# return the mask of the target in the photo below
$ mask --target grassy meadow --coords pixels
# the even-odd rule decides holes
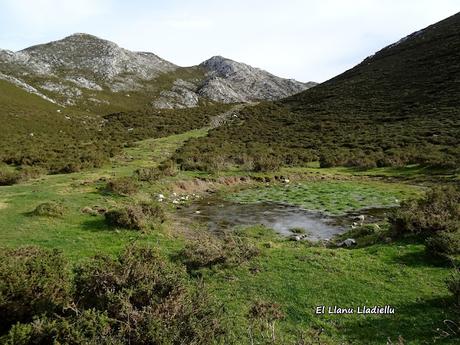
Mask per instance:
[[[173,176],[164,176],[153,181],[137,181],[138,189],[130,195],[120,195],[106,190],[107,181],[120,178],[132,178],[139,168],[155,168],[189,140],[206,136],[207,127],[161,138],[142,140],[126,148],[108,164],[81,172],[43,176],[20,184],[0,187],[0,244],[4,247],[16,248],[25,245],[35,245],[46,248],[58,248],[72,265],[86,262],[94,255],[104,253],[112,257],[118,255],[130,243],[144,244],[156,248],[174,263],[190,241],[200,241],[207,231],[197,225],[188,229],[174,218],[177,205],[171,202],[175,195],[206,194],[206,188],[194,189],[197,179],[230,200],[245,203],[268,201],[279,201],[335,215],[370,207],[396,206],[405,199],[420,197],[431,181],[416,184],[419,171],[412,169],[375,169],[354,173],[352,169],[306,167],[302,168],[284,168],[277,172],[248,174],[244,171],[229,171],[218,173],[179,171]],[[454,344],[458,340],[445,320],[457,320],[457,315],[445,282],[452,272],[450,266],[426,255],[423,244],[409,240],[393,240],[387,243],[379,242],[353,249],[336,248],[305,242],[294,242],[263,227],[252,226],[239,231],[237,235],[257,248],[259,255],[238,265],[215,264],[190,271],[190,280],[203,282],[212,296],[221,306],[227,330],[224,343],[250,344],[251,340],[257,344],[378,344],[399,343],[408,344],[439,343]],[[111,209],[140,202],[154,202],[160,193],[164,195],[163,206],[168,214],[165,222],[147,231],[136,231],[110,227],[102,214],[89,214],[82,212],[85,207]],[[315,307],[321,305],[347,307],[389,305],[395,308],[395,315],[315,315]],[[280,312],[273,324],[275,339],[250,314],[250,306],[258,301],[264,301],[276,306]],[[62,215],[55,217],[34,215],[35,207],[46,202],[55,202],[63,207]],[[288,184],[276,181],[274,175],[282,175],[293,180]],[[250,183],[227,183],[242,177],[251,178]],[[192,186],[182,191],[177,186]]]

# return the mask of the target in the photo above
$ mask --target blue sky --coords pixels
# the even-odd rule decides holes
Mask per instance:
[[[126,0],[0,0],[0,48],[17,50],[36,44],[59,39],[76,32],[85,32],[113,41],[127,49],[153,52],[170,61],[183,66],[194,65],[214,55],[220,55],[265,69],[279,76],[306,81],[324,81],[346,70],[384,46],[396,41],[400,38],[460,11],[460,0],[283,0],[279,1],[265,0],[213,0]]]

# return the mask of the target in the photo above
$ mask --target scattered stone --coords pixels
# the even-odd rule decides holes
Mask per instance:
[[[352,238],[349,238],[337,244],[338,247],[345,247],[349,248],[357,245],[357,244],[356,240]]]

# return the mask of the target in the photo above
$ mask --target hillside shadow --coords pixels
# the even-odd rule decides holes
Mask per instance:
[[[428,254],[424,251],[420,251],[416,252],[412,252],[403,254],[395,257],[393,260],[395,263],[413,267],[448,267],[452,266],[452,262],[447,258],[438,257]]]
[[[92,231],[92,232],[103,231],[114,231],[112,230],[114,229],[107,225],[104,218],[99,217],[95,217],[93,218],[85,221],[81,223],[81,227],[85,230]]]
[[[450,299],[437,298],[415,303],[409,303],[395,307],[395,313],[392,315],[358,315],[359,318],[344,324],[343,331],[347,338],[352,339],[357,343],[362,344],[387,343],[392,343],[397,344],[400,336],[404,339],[404,343],[425,343],[442,342],[441,338],[454,340],[460,336],[460,327],[458,315],[456,315],[453,307],[453,303]]]

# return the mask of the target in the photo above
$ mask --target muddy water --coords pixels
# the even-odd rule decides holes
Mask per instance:
[[[292,229],[296,228],[304,230],[310,240],[316,240],[329,239],[335,235],[349,230],[354,218],[357,214],[366,214],[366,222],[374,222],[379,220],[385,216],[385,210],[375,209],[366,210],[359,213],[337,217],[325,216],[317,212],[310,211],[294,206],[283,204],[270,202],[264,203],[242,204],[216,199],[205,199],[193,203],[192,205],[183,207],[178,210],[179,217],[186,221],[194,221],[199,222],[204,225],[211,231],[218,231],[231,229],[238,226],[263,225],[274,230],[280,234],[288,236],[293,234]]]

